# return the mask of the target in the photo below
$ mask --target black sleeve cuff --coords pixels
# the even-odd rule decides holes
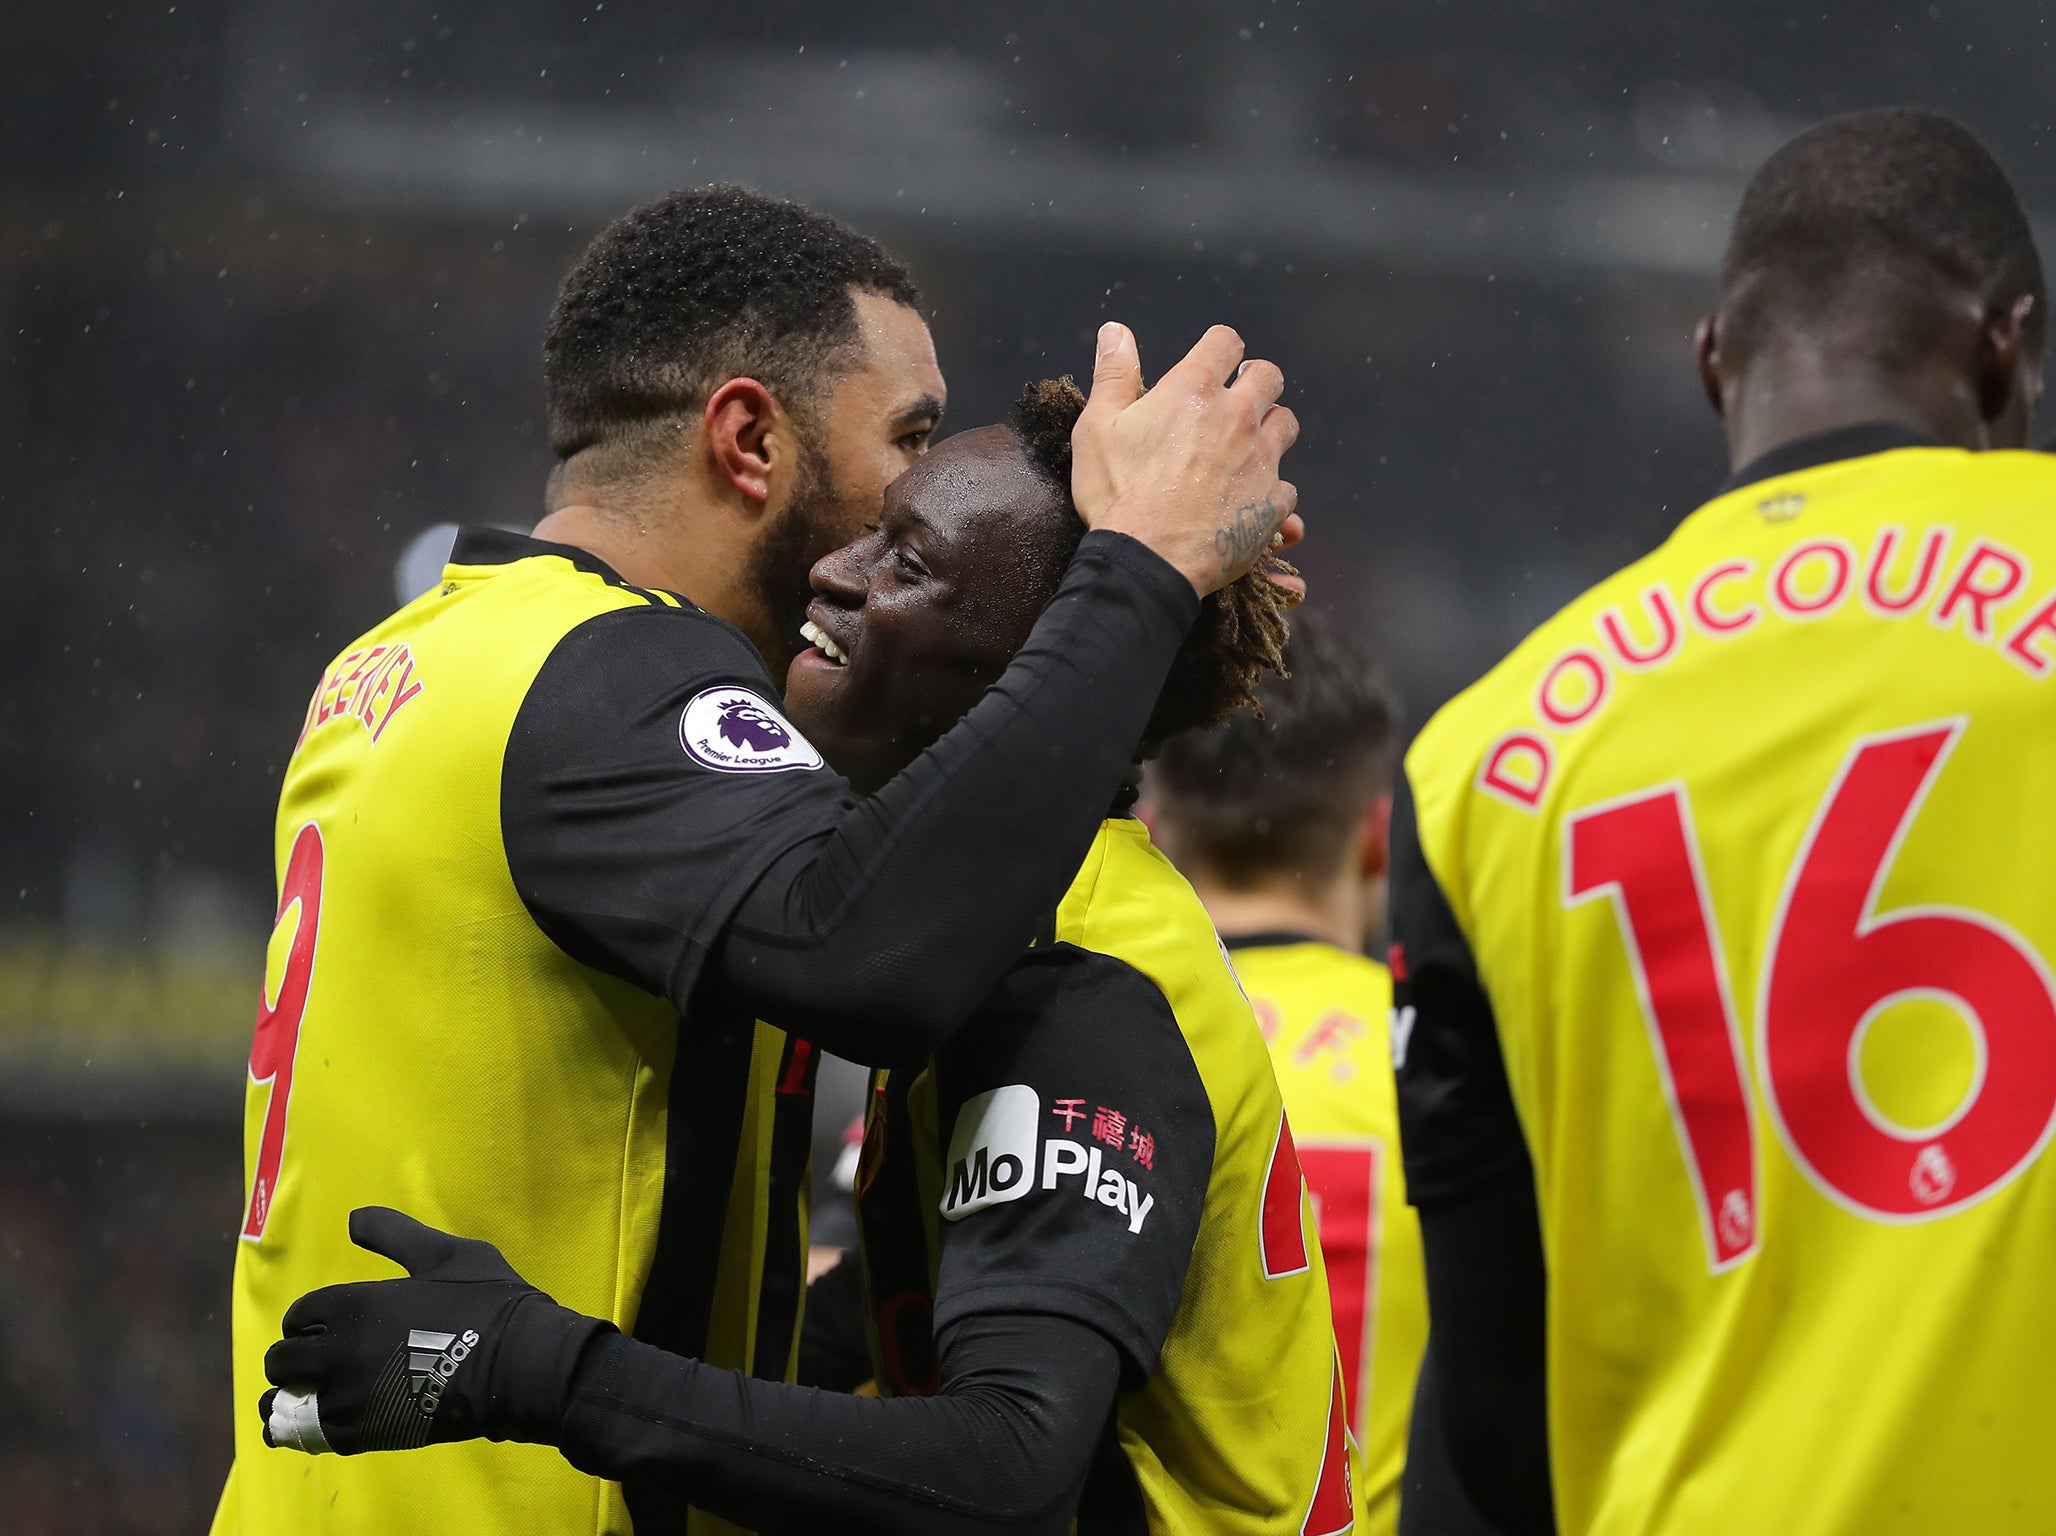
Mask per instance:
[[[618,1334],[612,1323],[570,1311],[538,1292],[519,1301],[507,1318],[504,1336],[495,1354],[490,1382],[488,1438],[560,1446],[579,1373],[589,1356],[599,1355],[595,1342]]]
[[[1190,627],[1200,610],[1201,598],[1190,582],[1173,566],[1132,536],[1112,530],[1088,530],[1074,555],[1072,569],[1083,565],[1101,566],[1121,572],[1150,594],[1168,623],[1174,624],[1180,638]]]

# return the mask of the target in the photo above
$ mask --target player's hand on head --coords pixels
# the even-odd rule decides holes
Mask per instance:
[[[353,1212],[349,1228],[355,1244],[399,1263],[408,1277],[328,1286],[301,1297],[284,1315],[283,1336],[265,1355],[265,1375],[274,1384],[257,1405],[268,1444],[315,1453],[406,1449],[473,1438],[551,1440],[569,1399],[570,1377],[585,1343],[609,1326],[561,1308],[517,1274],[491,1243],[446,1234],[387,1207],[365,1207]]]
[[[1088,527],[1112,529],[1137,538],[1182,572],[1202,595],[1225,586],[1258,566],[1268,554],[1297,542],[1305,530],[1295,514],[1297,488],[1279,478],[1279,459],[1298,437],[1298,418],[1278,402],[1285,380],[1275,363],[1246,357],[1242,339],[1230,328],[1216,325],[1146,394],[1135,340],[1124,325],[1102,326],[1091,394],[1073,435],[1073,498]]]

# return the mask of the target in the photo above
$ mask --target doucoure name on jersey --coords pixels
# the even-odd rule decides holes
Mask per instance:
[[[1039,1135],[1042,1101],[1033,1087],[1015,1083],[971,1097],[957,1116],[948,1153],[941,1213],[948,1220],[957,1221],[988,1207],[1020,1199],[1034,1191],[1057,1192],[1067,1180],[1078,1180],[1074,1193],[1125,1217],[1129,1233],[1139,1234],[1155,1204],[1154,1197],[1107,1159],[1101,1147],[1067,1137]]]
[[[1856,601],[1874,619],[1899,623],[1921,615],[1937,628],[1989,649],[2037,681],[2056,671],[2056,589],[2027,604],[2017,616],[1999,613],[2023,601],[2031,575],[2028,558],[1993,538],[1975,536],[1952,558],[1959,530],[1937,523],[1914,537],[1898,525],[1881,528],[1865,552],[1838,535],[1800,539],[1767,566],[1741,556],[1714,561],[1685,586],[1682,599],[1662,580],[1638,593],[1633,623],[1619,602],[1605,607],[1592,619],[1597,641],[1564,647],[1542,669],[1531,700],[1535,721],[1500,735],[1483,754],[1475,787],[1527,813],[1538,811],[1554,773],[1556,740],[1599,716],[1614,691],[1616,673],[1657,671],[1679,656],[1689,637],[1718,644],[1745,634],[1769,618],[1801,623],[1821,620]]]

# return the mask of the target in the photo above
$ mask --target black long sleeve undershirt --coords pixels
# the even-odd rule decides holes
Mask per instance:
[[[1439,1408],[1447,1455],[1427,1464],[1447,1466],[1473,1504],[1509,1536],[1555,1536],[1548,1438],[1545,1355],[1547,1282],[1531,1171],[1525,1161],[1467,1194],[1420,1207],[1431,1327],[1424,1379],[1430,1379],[1416,1411]],[[1403,1532],[1431,1529],[1404,1523]]]
[[[1439,1379],[1434,1362],[1433,1334],[1417,1377],[1408,1432],[1400,1494],[1398,1536],[1507,1536],[1506,1532],[1478,1509],[1452,1462],[1446,1431],[1446,1416]]]
[[[1511,1536],[1546,1536],[1553,1531],[1545,1362],[1547,1282],[1532,1164],[1510,1091],[1492,1009],[1466,937],[1422,849],[1410,781],[1402,775],[1391,818],[1394,1019],[1408,1021],[1394,1052],[1408,1196],[1420,1213],[1431,1324],[1423,1410],[1439,1414],[1446,1444],[1409,1466],[1409,1484],[1423,1505],[1449,1506],[1429,1483],[1453,1478],[1474,1504]]]
[[[999,980],[1072,879],[1127,771],[1174,656],[1197,611],[1197,598],[1183,577],[1143,545],[1118,533],[1087,533],[1047,609],[999,681],[957,725],[877,793],[856,802],[834,827],[788,850],[758,878],[715,944],[720,978],[761,1016],[855,1062],[890,1065],[931,1055]]]
[[[1060,1532],[1067,1527],[1115,1398],[1120,1370],[1118,1351],[1100,1332],[1053,1315],[989,1314],[962,1319],[941,1338],[941,1393],[932,1397],[869,1399],[770,1382],[718,1369],[612,1333],[594,1340],[578,1366],[559,1444],[571,1464],[595,1476],[662,1487],[680,1500],[773,1536],[782,1531],[886,1532],[917,1536]]]

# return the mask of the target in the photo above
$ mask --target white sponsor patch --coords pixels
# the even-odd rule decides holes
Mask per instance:
[[[784,718],[780,711],[748,688],[732,686],[703,690],[688,703],[681,716],[680,741],[688,755],[704,766],[725,772],[766,772],[820,768],[824,762],[819,752]]]
[[[1040,1098],[1032,1087],[1018,1084],[1001,1087],[969,1098],[956,1119],[949,1149],[941,1214],[952,1222],[991,1205],[1018,1200],[1033,1187]]]

